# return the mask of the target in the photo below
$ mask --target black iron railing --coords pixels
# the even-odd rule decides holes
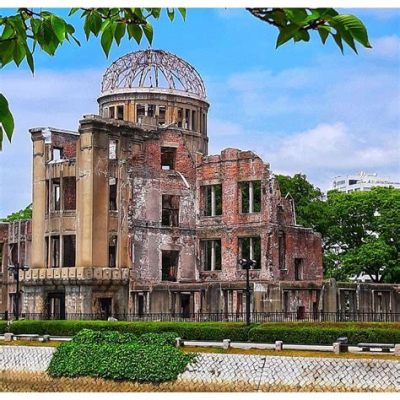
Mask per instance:
[[[246,322],[246,312],[240,313],[150,313],[140,314],[120,313],[116,314],[96,313],[67,313],[63,314],[57,313],[53,314],[45,313],[22,313],[19,319],[36,320],[106,320],[113,318],[122,321],[164,321],[207,322],[211,321],[220,322]],[[253,312],[251,315],[251,322],[255,323],[278,322],[385,322],[400,322],[400,313],[377,313],[369,312],[363,313],[359,312],[355,313],[341,312],[306,312],[302,313],[294,312]],[[0,313],[0,319],[6,319],[6,315]],[[14,319],[13,315],[9,314],[9,319]]]

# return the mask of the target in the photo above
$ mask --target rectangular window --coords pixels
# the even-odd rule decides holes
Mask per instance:
[[[255,269],[261,269],[261,242],[260,237],[246,237],[244,238],[239,238],[239,259],[248,259],[255,260],[256,264],[252,267]]]
[[[148,109],[147,113],[148,117],[153,117],[155,116],[156,106],[152,104],[150,104],[148,105]]]
[[[140,104],[137,104],[136,109],[136,122],[140,123],[143,116],[145,116],[145,106]]]
[[[63,149],[59,147],[53,147],[52,150],[52,160],[54,161],[61,160],[63,157]]]
[[[64,235],[63,238],[63,267],[74,267],[75,265],[75,258],[76,240],[75,235]]]
[[[179,251],[162,251],[162,280],[165,281],[169,281],[176,282],[177,280],[177,276],[179,256]]]
[[[179,196],[173,195],[162,195],[162,226],[170,226],[174,227],[179,226],[179,200],[180,202]]]
[[[191,118],[192,124],[192,130],[195,131],[196,131],[196,111],[192,111],[192,120]]]
[[[211,185],[203,186],[204,213],[205,216],[213,216],[222,215],[222,184],[215,185]]]
[[[64,210],[75,210],[76,208],[76,178],[74,177],[67,177],[63,178],[63,194]]]
[[[108,156],[110,160],[116,160],[117,158],[117,149],[118,141],[115,139],[109,139],[109,151]]]
[[[48,268],[49,266],[49,238],[47,235],[45,238],[45,267]]]
[[[303,259],[301,258],[295,258],[294,261],[294,266],[295,280],[298,281],[303,280]]]
[[[52,236],[51,239],[51,266],[52,268],[56,268],[60,267],[60,237],[58,236]]]
[[[122,105],[116,107],[117,111],[117,119],[119,120],[123,120],[124,118],[124,106]]]
[[[176,152],[176,148],[170,147],[161,147],[161,168],[164,170],[174,170],[175,168]]]
[[[109,253],[108,251],[109,257],[109,267],[112,268],[116,267],[116,263],[117,247],[117,236],[111,236],[109,240]]]
[[[52,198],[53,210],[57,210],[56,211],[61,209],[61,203],[60,198],[61,200],[60,191],[60,179],[58,178],[56,179],[52,179]]]
[[[261,211],[261,181],[251,181],[247,182],[240,182],[241,198],[241,213],[256,213]]]
[[[285,237],[285,233],[281,231],[278,235],[278,243],[279,269],[283,270],[286,269],[285,260],[286,248]]]
[[[208,271],[221,270],[221,239],[217,240],[206,240],[202,241],[202,263],[204,271]]]
[[[164,106],[159,106],[158,122],[160,126],[161,125],[165,124],[166,111],[166,107]]]
[[[109,210],[112,211],[116,211],[117,209],[117,178],[111,177],[109,179]]]
[[[184,129],[190,129],[190,119],[191,113],[189,109],[185,109],[185,120]]]
[[[48,213],[49,211],[49,180],[46,180],[45,185],[45,192],[46,190],[45,197],[45,213]]]
[[[110,107],[109,110],[109,118],[114,119],[115,117],[115,107]]]
[[[178,108],[177,117],[177,124],[179,128],[182,128],[183,124],[183,110],[182,108]]]

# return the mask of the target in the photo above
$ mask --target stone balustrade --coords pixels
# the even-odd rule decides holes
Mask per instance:
[[[43,284],[44,281],[65,283],[68,282],[75,282],[77,281],[81,283],[94,282],[98,282],[100,283],[105,282],[128,283],[130,275],[129,268],[109,268],[87,267],[71,267],[67,268],[33,268],[24,272],[20,271],[20,280],[25,285]]]

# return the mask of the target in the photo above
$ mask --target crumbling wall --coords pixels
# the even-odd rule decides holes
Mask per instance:
[[[64,131],[59,132],[57,131],[51,131],[51,144],[52,148],[58,148],[62,150],[63,159],[76,158],[76,147],[79,136],[75,134],[71,134]],[[51,151],[51,149],[48,150]]]

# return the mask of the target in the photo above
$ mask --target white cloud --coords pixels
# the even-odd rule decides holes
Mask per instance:
[[[378,38],[372,41],[373,51],[370,53],[378,57],[391,58],[400,58],[400,38],[394,34],[390,36],[386,36]]]
[[[243,135],[244,133],[243,129],[241,125],[230,121],[215,119],[210,118],[208,121],[208,130],[212,133],[214,137],[218,136],[219,137],[223,136],[224,137]]]

